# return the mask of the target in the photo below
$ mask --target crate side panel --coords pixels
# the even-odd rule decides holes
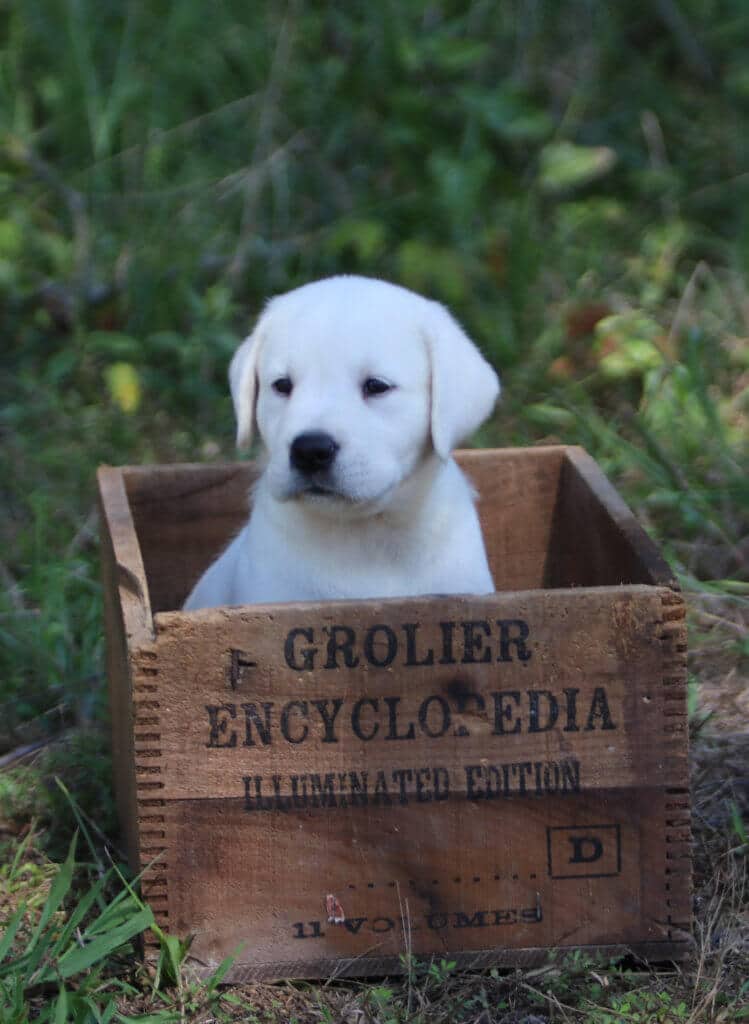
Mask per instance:
[[[107,660],[112,724],[114,781],[120,822],[125,836],[129,862],[134,872],[142,874],[143,893],[149,898],[158,924],[167,925],[164,856],[166,847],[164,805],[159,767],[161,727],[157,682],[158,664],[146,576],[122,470],[101,467],[98,474],[102,525],[102,568],[105,614]]]
[[[681,775],[671,779],[666,791],[666,882],[668,921],[688,933],[692,927],[692,903],[693,869],[690,786],[688,760],[689,729],[687,703],[687,638],[685,602],[679,593],[661,588],[662,613],[661,642],[662,646],[663,726],[664,744],[672,750],[677,750],[683,758]]]
[[[562,464],[558,497],[554,512],[543,585],[557,588],[635,584],[663,585],[678,590],[678,584],[668,565],[629,509],[594,461],[583,449],[569,447]]]
[[[551,536],[552,523],[565,447],[547,447],[536,449],[508,449],[458,452],[457,459],[478,492],[478,508],[484,539],[496,589],[500,592],[544,587],[544,569]]]
[[[109,576],[107,582],[111,593],[115,596],[128,646],[132,648],[142,643],[150,643],[153,638],[153,624],[146,573],[125,485],[125,472],[120,469],[101,465],[97,473],[99,508],[103,534],[106,540],[105,556],[109,558]]]
[[[133,744],[133,719],[132,686],[127,639],[119,598],[117,566],[110,537],[104,520],[100,546],[106,640],[106,662],[111,717],[113,778],[119,821],[123,832],[128,860],[133,870],[137,872],[139,865],[139,842]]]
[[[117,468],[100,467],[97,475],[101,529],[101,561],[106,639],[106,654],[112,727],[112,751],[114,786],[119,818],[130,863],[137,872],[139,865],[139,838],[133,728],[133,654],[153,641],[153,627],[145,573],[127,498],[122,472]]]
[[[128,495],[147,575],[153,610],[160,611],[180,608],[192,585],[242,526],[248,515],[250,489],[258,474],[254,463],[237,463],[214,466],[189,465],[129,468],[125,473]]]
[[[139,838],[139,858],[142,892],[153,910],[156,924],[163,928],[169,928],[168,893],[169,880],[172,876],[169,843],[162,750],[164,723],[164,712],[159,684],[161,667],[157,647],[153,645],[132,651],[130,659],[132,684],[133,738],[133,758],[135,778],[137,823]],[[150,935],[148,941],[156,943],[155,937]]]

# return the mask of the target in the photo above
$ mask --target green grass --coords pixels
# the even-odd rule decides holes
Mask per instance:
[[[358,272],[398,281],[448,303],[503,375],[504,402],[478,439],[483,444],[583,443],[602,464],[672,560],[691,599],[697,688],[746,685],[749,499],[749,14],[742,0],[666,0],[645,4],[446,2],[258,3],[96,4],[91,0],[29,0],[0,9],[0,332],[0,756],[10,753],[11,768],[0,775],[0,823],[13,836],[37,821],[33,844],[13,840],[31,914],[82,821],[98,857],[118,840],[111,806],[93,479],[97,464],[231,458],[233,431],[225,376],[228,359],[267,296],[332,272]],[[619,965],[552,965],[540,979],[465,978],[425,965],[405,984],[285,993],[300,1021],[334,1019],[350,1004],[377,1021],[493,1019],[521,1010],[560,1020],[728,1020],[747,995],[734,980],[741,958],[717,944],[697,971],[666,983],[667,999]],[[107,950],[76,988],[100,1006],[193,1020],[217,1010],[216,992],[181,980],[178,951],[164,945],[172,986],[139,977]],[[748,808],[728,793],[699,842],[745,853]],[[227,995],[220,1013],[270,1020],[280,997],[262,988]],[[85,895],[88,868],[81,865],[49,920],[69,920]],[[9,976],[26,1002],[18,1021],[38,1010],[28,961]],[[40,930],[47,964],[65,959],[53,933]],[[94,900],[128,899],[115,873]],[[98,1019],[70,1005],[57,1019]],[[64,778],[80,815],[52,781]],[[725,996],[704,1002],[714,982]]]
[[[75,867],[75,837],[67,856],[51,879],[44,904],[34,909],[33,900],[20,899],[0,941],[0,1018],[8,1023],[27,1020],[31,1005],[37,1011],[33,1017],[40,1022],[95,1019],[99,1006],[99,992],[104,986],[102,971],[111,970],[110,957],[117,951],[121,955],[132,939],[153,923],[153,913],[125,888],[109,900],[105,896],[110,873],[105,873],[78,893],[74,909],[66,915],[60,909],[72,890]],[[17,851],[6,880],[9,891],[17,896],[21,862],[26,849],[22,843]],[[127,986],[117,981],[113,985],[127,991]]]

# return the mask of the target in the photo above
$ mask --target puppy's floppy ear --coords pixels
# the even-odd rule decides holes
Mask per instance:
[[[434,449],[442,459],[447,459],[454,448],[474,431],[490,414],[501,390],[498,375],[446,309],[437,303],[430,302],[425,328],[431,371],[431,432]]]
[[[229,381],[237,425],[236,445],[241,448],[249,447],[252,439],[257,395],[257,384],[256,373],[261,343],[267,327],[265,313],[259,320],[251,335],[244,340],[235,353],[229,366]]]

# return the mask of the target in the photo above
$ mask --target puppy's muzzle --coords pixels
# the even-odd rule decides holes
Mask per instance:
[[[310,431],[298,435],[293,441],[290,447],[290,460],[292,467],[307,476],[326,471],[331,467],[340,446],[328,433],[316,431]]]

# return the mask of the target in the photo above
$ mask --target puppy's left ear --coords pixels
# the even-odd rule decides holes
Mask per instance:
[[[426,337],[431,369],[431,432],[434,449],[442,459],[447,459],[454,448],[480,426],[492,411],[500,391],[499,376],[447,310],[437,303],[430,302],[426,326]]]
[[[248,448],[252,440],[257,394],[256,372],[262,338],[265,332],[265,316],[262,315],[251,335],[246,338],[236,351],[231,361],[229,369],[229,380],[237,425],[236,445],[240,448]]]

